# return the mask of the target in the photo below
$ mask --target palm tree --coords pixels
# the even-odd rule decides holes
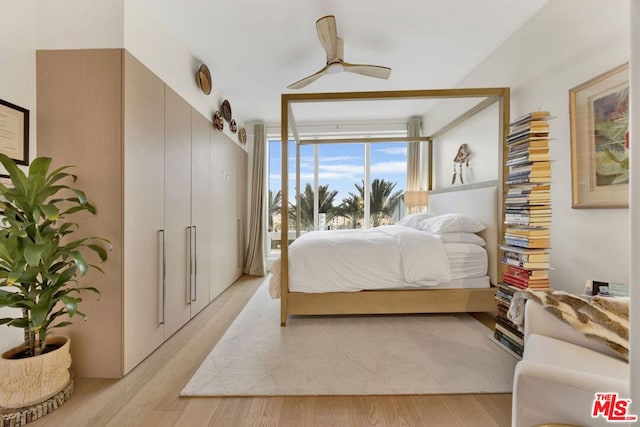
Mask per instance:
[[[275,193],[271,190],[269,190],[269,199],[268,204],[269,208],[268,215],[268,221],[269,231],[273,230],[273,215],[280,213],[281,205],[281,191],[279,190]]]
[[[304,190],[300,196],[301,229],[309,230],[313,229],[314,219],[314,193],[310,183],[307,183]],[[334,200],[338,193],[338,190],[328,191],[328,185],[320,185],[318,188],[319,213],[325,213],[325,221],[328,222],[339,213],[334,206]],[[296,206],[290,203],[290,219],[295,219],[297,212]]]
[[[342,203],[337,209],[339,215],[346,218],[351,221],[353,229],[357,228],[358,220],[364,216],[363,203],[362,198],[355,194],[350,192],[348,197],[343,199]]]
[[[394,194],[393,190],[397,184],[377,178],[371,182],[370,203],[370,214],[372,221],[372,226],[377,226],[381,224],[382,219],[391,217],[397,209],[403,194],[402,190],[396,191]],[[359,192],[361,197],[364,198],[364,180],[361,185],[355,184]]]

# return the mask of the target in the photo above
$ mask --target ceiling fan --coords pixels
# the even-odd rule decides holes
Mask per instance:
[[[290,89],[300,89],[308,85],[324,75],[338,73],[344,71],[382,79],[386,79],[390,76],[391,68],[381,66],[364,64],[352,64],[344,61],[344,55],[343,40],[337,36],[335,16],[329,15],[319,18],[316,22],[318,37],[322,45],[326,52],[326,65],[317,72],[298,81],[286,87]]]

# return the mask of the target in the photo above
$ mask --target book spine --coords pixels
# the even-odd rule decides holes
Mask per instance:
[[[506,336],[516,343],[523,346],[524,344],[524,338],[523,333],[518,331],[512,326],[506,324],[501,318],[496,318],[496,329],[503,333]]]
[[[497,330],[494,333],[494,338],[501,344],[516,354],[522,357],[523,351],[523,347],[505,337],[501,331]]]

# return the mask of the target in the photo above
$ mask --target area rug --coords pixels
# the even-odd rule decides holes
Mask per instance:
[[[263,283],[181,392],[181,396],[260,396],[283,395],[372,395],[482,393],[511,392],[516,360],[487,338],[489,330],[479,322],[466,314],[441,314],[419,315],[290,317],[286,327],[280,327],[280,301],[271,299],[268,293],[267,284]]]

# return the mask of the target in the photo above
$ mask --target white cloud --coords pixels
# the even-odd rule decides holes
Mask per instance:
[[[406,145],[401,145],[393,147],[388,147],[374,150],[377,152],[384,153],[390,155],[405,155],[406,157],[407,151]]]
[[[383,174],[387,173],[396,174],[406,174],[407,164],[405,161],[391,161],[389,162],[382,162],[376,163],[371,165],[371,174]]]
[[[360,183],[364,176],[364,163],[362,157],[345,155],[337,155],[329,157],[320,157],[319,170],[319,181],[321,185],[330,185],[330,189],[337,189],[343,194],[353,190],[353,183]],[[406,160],[390,161],[376,162],[371,164],[372,179],[377,177],[394,180],[402,179],[398,177],[406,174]],[[313,183],[313,169],[314,165],[313,156],[302,155],[300,165],[300,176],[302,189],[308,183]],[[406,155],[406,146],[393,146],[375,150],[385,154],[387,159],[392,155]],[[289,188],[290,193],[295,193],[295,163],[290,163]],[[281,180],[280,170],[275,170],[269,175],[270,183],[273,187],[279,187]],[[295,159],[289,157],[290,161]]]
[[[322,163],[339,162],[349,162],[353,161],[360,162],[364,162],[363,157],[347,156],[335,156],[331,157],[325,156],[320,156],[320,162]]]
[[[362,164],[339,164],[331,165],[321,164],[319,167],[319,177],[320,181],[334,181],[338,180],[351,181],[359,181],[364,178],[364,168]],[[391,161],[389,162],[379,162],[371,165],[371,174],[379,175],[390,174],[406,174],[406,162],[402,161]],[[313,164],[309,165],[301,165],[301,180],[313,181]],[[270,174],[270,181],[280,180],[280,174]],[[292,173],[290,180],[296,176]]]

